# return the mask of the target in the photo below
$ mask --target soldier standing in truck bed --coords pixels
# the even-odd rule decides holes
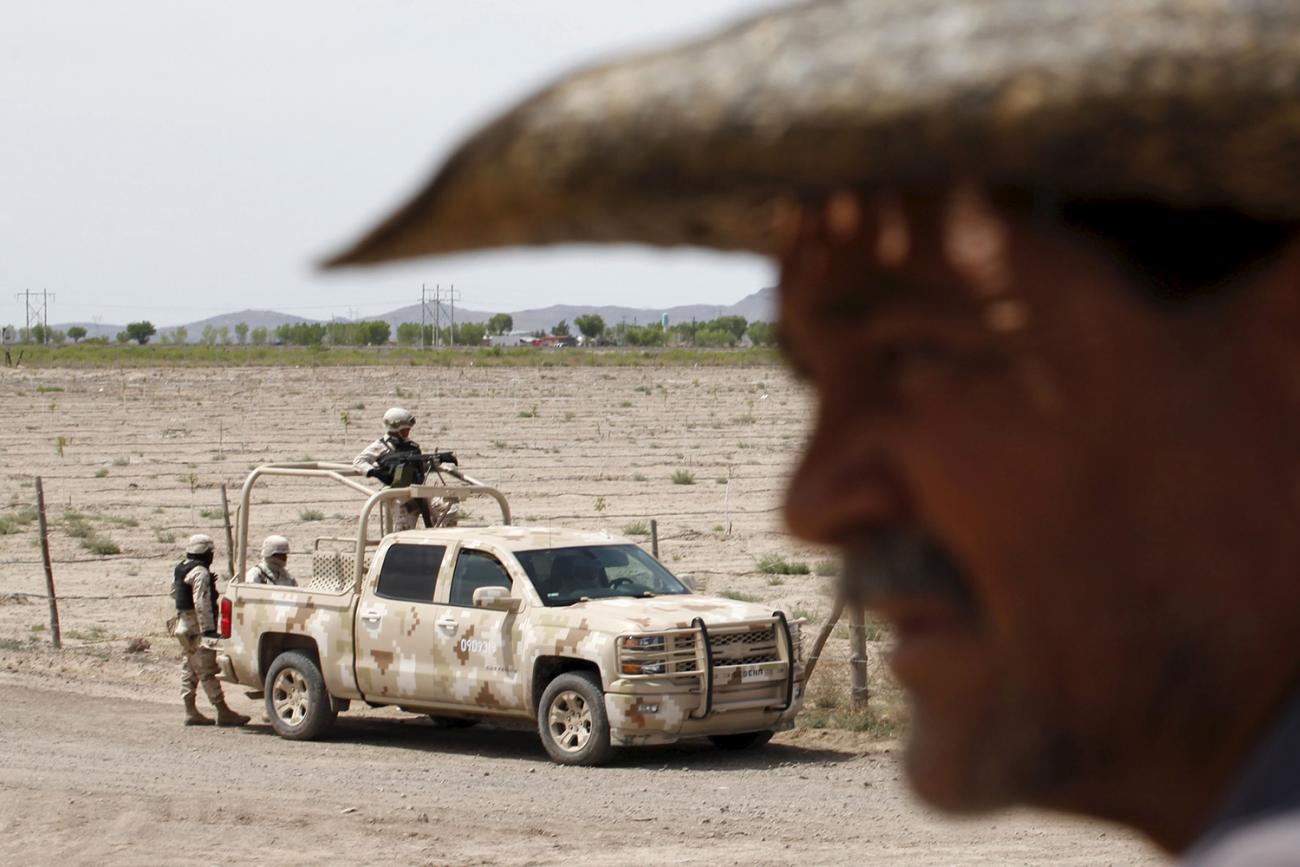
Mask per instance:
[[[403,407],[392,407],[384,414],[383,418],[386,434],[373,442],[358,454],[352,461],[354,467],[369,477],[377,479],[386,486],[393,486],[395,481],[402,485],[402,480],[396,479],[394,470],[380,464],[381,459],[395,453],[406,453],[412,456],[422,455],[419,445],[409,438],[416,419],[413,413]],[[419,512],[418,508],[408,508],[410,502],[397,509],[394,518],[394,530],[414,529]]]
[[[271,535],[266,537],[261,549],[261,561],[248,570],[245,577],[245,583],[257,583],[296,587],[297,583],[287,570],[287,561],[290,551],[289,539],[281,535]]]
[[[217,712],[216,724],[223,726],[241,726],[249,722],[249,717],[235,712],[226,705],[221,685],[215,678],[218,670],[215,650],[203,644],[203,638],[219,638],[217,626],[217,599],[216,576],[209,570],[215,553],[212,538],[203,534],[195,534],[190,538],[185,551],[185,559],[175,567],[171,594],[175,602],[176,615],[169,623],[169,630],[177,639],[182,651],[182,694],[186,713],[184,725],[210,725],[214,721],[199,712],[196,705],[197,686],[201,684],[209,701]]]

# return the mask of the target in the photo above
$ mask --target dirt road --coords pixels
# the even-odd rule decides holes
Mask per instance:
[[[956,824],[930,815],[911,802],[898,779],[897,754],[890,749],[848,750],[816,733],[783,737],[760,754],[725,754],[702,745],[622,752],[612,767],[579,770],[551,765],[531,732],[485,728],[444,732],[417,718],[380,710],[346,714],[328,742],[290,743],[273,736],[263,724],[237,730],[181,727],[175,700],[154,692],[129,698],[127,688],[82,685],[74,692],[31,676],[2,674],[0,683],[0,860],[14,864],[372,863],[545,865],[550,864],[1076,864],[1080,865],[1161,863],[1148,850],[1107,827],[1023,814]]]

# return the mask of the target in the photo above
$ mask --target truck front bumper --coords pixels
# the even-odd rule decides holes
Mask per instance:
[[[794,699],[788,708],[781,709],[783,696],[772,690],[751,691],[747,694],[718,694],[711,710],[706,713],[700,691],[669,691],[657,692],[643,689],[636,692],[606,691],[605,703],[613,744],[621,746],[665,744],[685,738],[766,730],[781,731],[791,729],[802,704],[802,684],[795,683]]]

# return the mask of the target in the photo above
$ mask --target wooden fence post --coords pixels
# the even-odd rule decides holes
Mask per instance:
[[[650,523],[652,555],[657,561],[659,555],[659,544],[657,520],[651,519]]]
[[[234,579],[234,564],[233,537],[232,524],[228,499],[226,483],[222,483],[220,488],[221,492],[221,500],[223,508],[225,536],[228,554],[229,578]]]
[[[41,552],[44,568],[49,609],[50,629],[53,646],[57,649],[61,649],[61,636],[56,596],[49,549],[47,521],[42,479],[38,476],[35,480],[35,484]]]
[[[842,596],[837,596],[833,609],[817,637],[805,661],[804,676],[805,691],[810,681],[825,644],[842,613],[845,603]]]
[[[865,634],[865,608],[858,602],[851,602],[849,606],[850,620],[850,642],[851,702],[855,708],[865,707],[869,699],[868,670],[868,661]]]

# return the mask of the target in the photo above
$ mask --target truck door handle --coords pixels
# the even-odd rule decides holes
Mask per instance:
[[[450,615],[446,615],[435,622],[438,627],[449,630],[453,630],[457,628],[459,624],[458,620]]]
[[[360,614],[360,618],[368,624],[375,624],[381,621],[383,617],[383,613],[379,611],[375,611],[362,611]]]

